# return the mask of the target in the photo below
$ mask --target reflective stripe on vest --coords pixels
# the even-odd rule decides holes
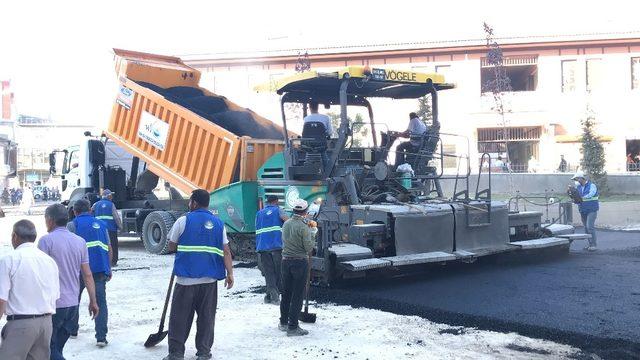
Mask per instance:
[[[102,215],[100,216],[95,216],[96,219],[105,220],[113,220],[113,216]]]
[[[109,247],[110,246],[106,245],[100,241],[91,241],[86,243],[88,248],[95,247],[99,247],[108,252],[109,251]]]
[[[220,249],[215,247],[209,246],[200,246],[182,245],[178,245],[177,247],[177,251],[180,252],[200,252],[211,253],[216,254],[220,256],[224,256],[224,252]]]
[[[586,198],[582,200],[583,202],[594,201],[598,201],[599,199],[599,197],[597,196],[595,196],[591,198]]]
[[[282,228],[279,226],[271,226],[273,227],[268,227],[256,230],[256,235],[264,233],[278,231],[282,231]]]

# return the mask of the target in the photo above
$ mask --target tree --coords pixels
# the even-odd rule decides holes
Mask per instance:
[[[498,115],[503,128],[502,135],[504,142],[504,149],[506,157],[506,161],[509,162],[509,149],[508,151],[509,138],[508,123],[504,113],[510,112],[509,107],[505,98],[504,93],[512,90],[510,78],[506,74],[506,70],[504,66],[504,57],[503,52],[499,44],[495,41],[493,28],[485,22],[483,25],[485,35],[487,51],[486,61],[493,71],[493,77],[482,84],[483,92],[489,92],[493,95],[494,103],[493,109]]]
[[[588,105],[585,119],[581,121],[583,133],[581,139],[581,147],[580,151],[582,155],[581,164],[581,168],[586,172],[589,177],[597,186],[601,194],[608,192],[607,181],[607,174],[604,169],[606,161],[603,145],[595,131],[596,121],[594,113]]]
[[[416,113],[420,119],[421,119],[425,122],[432,122],[433,118],[431,103],[431,99],[430,95],[425,95],[425,96],[418,98],[418,109]]]
[[[352,130],[353,134],[352,139],[352,146],[359,147],[363,145],[363,140],[367,138],[369,134],[369,129],[364,122],[362,115],[358,113],[353,121],[349,116],[347,117],[349,125]],[[330,118],[333,129],[338,129],[340,125],[340,114],[330,112],[326,114]]]

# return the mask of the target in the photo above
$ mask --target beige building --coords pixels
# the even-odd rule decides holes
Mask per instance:
[[[504,118],[496,113],[493,95],[483,91],[484,85],[493,75],[493,70],[486,62],[487,47],[483,40],[458,40],[449,42],[417,43],[287,50],[190,56],[182,56],[189,64],[203,71],[202,82],[204,86],[276,121],[281,122],[278,95],[255,93],[254,86],[294,72],[301,53],[307,52],[311,67],[317,71],[351,65],[368,65],[372,67],[410,69],[417,71],[443,73],[448,81],[456,84],[457,88],[440,94],[440,115],[444,133],[461,134],[464,138],[442,137],[447,152],[466,153],[468,140],[472,164],[476,166],[479,153],[488,152],[494,159],[505,153],[505,134],[513,171],[557,172],[561,153],[565,156],[571,170],[578,166],[581,157],[580,152],[581,121],[590,109],[598,123],[597,131],[604,142],[607,159],[607,170],[611,173],[627,173],[627,154],[640,154],[640,116],[637,111],[640,100],[640,33],[620,33],[565,36],[497,39],[504,52],[504,66],[513,91],[503,94],[506,111]],[[377,123],[385,123],[391,130],[403,130],[407,124],[407,114],[417,108],[417,101],[399,101],[380,100],[372,102]],[[294,130],[301,127],[300,119],[292,121]]]

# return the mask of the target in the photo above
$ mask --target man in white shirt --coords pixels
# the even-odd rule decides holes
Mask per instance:
[[[410,120],[407,130],[399,134],[400,137],[410,138],[410,140],[397,146],[396,151],[396,168],[404,163],[405,163],[407,153],[417,153],[422,141],[420,137],[427,132],[427,125],[418,117],[416,113],[413,112],[409,114]]]
[[[310,102],[309,104],[310,114],[306,116],[303,120],[305,124],[309,122],[318,122],[323,124],[325,129],[325,133],[327,137],[331,137],[333,132],[330,118],[326,115],[318,113],[319,105],[317,102]],[[303,137],[305,135],[303,132]]]
[[[13,225],[12,244],[15,250],[10,254],[0,259],[0,316],[7,314],[7,322],[2,331],[2,342],[0,346],[0,359],[7,360],[40,359],[50,359],[50,341],[52,333],[52,321],[51,316],[56,310],[56,301],[60,294],[59,289],[58,268],[54,260],[36,247],[34,243],[37,236],[34,224],[28,220],[20,220]]]

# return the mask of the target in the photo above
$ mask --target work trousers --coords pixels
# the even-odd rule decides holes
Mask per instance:
[[[50,315],[46,316],[30,319],[25,319],[8,321],[3,328],[1,335],[2,341],[0,344],[0,359],[5,360],[45,360],[50,358],[50,344],[52,332],[52,320]]]
[[[185,343],[189,335],[195,313],[197,317],[196,323],[197,327],[195,342],[197,351],[196,356],[200,356],[204,357],[211,356],[211,350],[214,340],[214,331],[217,302],[217,282],[211,283],[184,286],[179,284],[175,286],[172,299],[168,334],[169,354],[175,357],[183,357],[185,352]]]
[[[284,325],[287,324],[290,329],[294,329],[298,327],[298,320],[300,312],[302,308],[303,298],[307,277],[307,271],[308,263],[307,259],[283,259],[281,272],[282,292],[282,298],[280,304],[280,324]]]
[[[279,295],[281,292],[281,274],[282,252],[281,248],[276,250],[258,252],[260,260],[263,276],[264,274],[266,285],[266,295],[268,300],[273,302],[279,300]]]
[[[93,277],[95,285],[96,299],[99,309],[99,313],[95,320],[95,337],[97,341],[105,341],[108,330],[108,308],[106,296],[106,285],[108,278],[105,273],[93,273]],[[78,311],[74,320],[74,327],[71,333],[71,335],[77,336],[79,328],[79,311]],[[79,303],[84,289],[85,285],[83,280],[81,277],[80,284]]]
[[[74,329],[78,311],[78,306],[71,306],[73,307],[59,308],[56,309],[56,313],[52,317],[52,324],[53,328],[52,331],[50,349],[51,347],[51,353],[50,360],[64,360],[63,349],[71,334]]]
[[[118,232],[116,231],[108,231],[110,242],[112,249],[112,266],[116,266],[118,261],[118,240],[119,242],[118,236]]]
[[[396,160],[395,164],[396,168],[401,165],[407,161],[407,155],[414,154],[418,151],[417,146],[413,145],[409,140],[400,144],[396,148]]]
[[[595,247],[597,246],[597,239],[595,227],[595,221],[597,217],[597,211],[593,211],[588,213],[580,213],[582,222],[584,226],[586,234],[590,234],[591,238],[589,241],[589,245]]]

